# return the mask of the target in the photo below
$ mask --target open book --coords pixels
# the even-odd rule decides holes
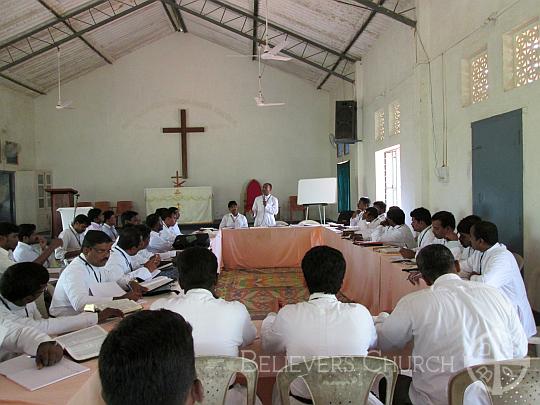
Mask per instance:
[[[99,326],[97,325],[57,337],[56,341],[63,345],[65,349],[72,358],[77,361],[82,361],[96,357],[98,357],[101,346],[107,335],[107,332]]]
[[[151,291],[162,286],[170,283],[174,281],[174,280],[168,277],[162,276],[158,276],[150,280],[140,283],[141,286],[145,287],[150,291]]]
[[[65,358],[53,366],[46,367],[40,370],[37,369],[35,359],[25,355],[23,355],[0,363],[0,374],[4,375],[9,379],[31,391],[38,389],[84,372],[89,371],[89,368],[85,367]]]
[[[143,309],[142,305],[141,305],[134,301],[129,299],[118,299],[120,300],[115,300],[103,303],[93,304],[88,304],[84,306],[84,311],[90,312],[94,312],[101,311],[107,308],[112,308],[121,310],[125,314],[137,311]]]

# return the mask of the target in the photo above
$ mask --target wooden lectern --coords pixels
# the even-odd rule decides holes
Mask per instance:
[[[69,188],[59,188],[55,189],[51,188],[52,189],[45,189],[45,191],[51,194],[51,219],[52,223],[51,230],[51,235],[54,239],[61,233],[62,229],[62,222],[60,214],[56,209],[63,207],[74,207],[74,196],[78,194],[77,190]]]

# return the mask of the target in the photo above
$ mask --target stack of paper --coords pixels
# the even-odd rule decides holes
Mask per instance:
[[[81,361],[93,358],[98,357],[101,346],[107,335],[107,332],[99,326],[96,325],[91,327],[57,337],[56,340],[61,343],[70,356],[77,361]]]
[[[126,314],[144,309],[141,305],[134,301],[129,299],[118,299],[120,300],[115,300],[104,303],[94,304],[86,304],[84,310],[90,312],[94,312],[101,311],[107,308],[112,308],[121,310],[125,314]]]
[[[33,391],[46,386],[76,375],[80,374],[90,369],[65,358],[53,366],[46,367],[40,370],[36,366],[35,359],[24,355],[0,363],[0,374],[4,375],[9,379],[31,391]]]
[[[168,277],[163,276],[159,276],[150,280],[140,283],[141,286],[145,287],[150,291],[151,291],[164,285],[173,282],[174,280]]]

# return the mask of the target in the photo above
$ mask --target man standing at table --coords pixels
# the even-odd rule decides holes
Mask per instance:
[[[272,186],[270,183],[264,183],[262,187],[262,195],[257,197],[254,202],[252,209],[254,216],[254,227],[270,227],[276,225],[275,216],[279,212],[278,199],[271,194]]]

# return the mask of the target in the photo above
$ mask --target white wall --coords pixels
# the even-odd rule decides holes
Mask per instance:
[[[250,179],[273,182],[275,195],[281,200],[282,217],[288,217],[287,196],[296,194],[298,178],[327,177],[335,164],[328,152],[329,97],[327,92],[316,90],[312,84],[269,67],[264,72],[263,85],[267,101],[286,101],[286,107],[257,108],[253,98],[257,93],[257,65],[241,58],[226,57],[231,51],[191,35],[174,34],[116,61],[114,65],[101,68],[67,84],[63,90],[63,98],[72,100],[76,110],[56,111],[54,94],[37,98],[35,102],[36,149],[38,166],[53,169],[54,187],[75,187],[81,192],[81,200],[135,200],[137,210],[144,211],[144,187],[171,187],[170,177],[181,167],[180,158],[179,135],[161,134],[161,128],[179,126],[179,108],[187,109],[188,126],[205,126],[206,133],[188,135],[189,175],[187,186],[212,186],[214,190],[214,217],[219,218],[226,210],[227,200],[236,199],[242,206],[244,187]]]
[[[33,103],[33,99],[22,93],[0,85],[0,170],[13,172],[27,170],[35,170],[35,165],[34,112]],[[16,208],[15,213],[17,222],[37,222],[37,208],[36,193],[32,184],[27,188],[28,184],[22,184],[17,189],[17,180],[15,185],[16,197],[15,202]],[[19,144],[19,165],[7,164],[4,152],[5,141],[15,142]],[[6,190],[0,190],[2,194]],[[27,190],[32,191],[27,193]]]
[[[537,214],[540,203],[540,190],[534,178],[540,167],[536,151],[540,146],[538,131],[540,124],[540,82],[504,92],[502,66],[502,35],[540,14],[540,2],[533,0],[482,0],[472,1],[417,0],[418,29],[431,63],[431,87],[426,55],[410,29],[397,23],[381,36],[364,61],[364,75],[370,79],[364,83],[364,134],[369,134],[372,140],[365,142],[365,180],[369,194],[374,195],[374,152],[395,143],[401,143],[402,187],[402,198],[405,211],[422,204],[434,211],[448,208],[458,219],[472,212],[471,153],[471,123],[475,121],[523,107],[525,254],[529,294],[534,307],[540,309],[540,301],[533,292],[540,286],[540,282],[533,281],[534,270],[540,266],[540,219]],[[489,100],[463,108],[461,97],[461,62],[487,46],[489,62]],[[381,143],[373,141],[374,111],[383,106],[387,107],[395,99],[400,99],[402,107],[402,135]],[[445,82],[448,149],[449,182],[440,182],[435,175],[435,150],[441,165],[443,134],[443,84]],[[433,132],[430,103],[430,86],[433,91]]]

